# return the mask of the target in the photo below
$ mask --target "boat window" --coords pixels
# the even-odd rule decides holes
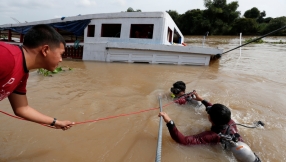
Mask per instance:
[[[131,38],[149,39],[152,39],[153,37],[153,32],[154,24],[131,24],[130,37]]]
[[[101,33],[101,37],[111,37],[120,38],[121,28],[121,24],[102,24]]]
[[[94,37],[95,33],[95,25],[88,25],[87,33],[87,37]]]
[[[182,43],[181,40],[182,39],[180,34],[178,33],[176,29],[174,29],[174,32],[173,43],[176,43],[181,44]]]
[[[169,28],[168,29],[167,35],[167,39],[171,44],[172,42],[172,35],[173,31]]]

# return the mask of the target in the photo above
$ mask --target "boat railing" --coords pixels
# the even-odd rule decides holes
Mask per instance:
[[[65,53],[61,56],[64,58],[78,59],[82,59],[83,55],[83,45],[78,45],[78,46],[67,44],[65,48]]]

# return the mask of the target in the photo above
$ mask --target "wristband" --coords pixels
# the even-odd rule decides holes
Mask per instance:
[[[167,124],[173,125],[174,124],[173,120],[170,120]]]
[[[50,126],[54,126],[56,122],[57,119],[55,117],[53,121],[50,125]]]
[[[169,128],[173,128],[175,125],[174,121],[172,120],[170,121],[165,125]]]

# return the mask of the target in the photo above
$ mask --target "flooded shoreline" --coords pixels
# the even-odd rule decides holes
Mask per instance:
[[[167,95],[172,84],[180,79],[187,84],[187,91],[195,90],[207,100],[213,103],[221,103],[231,108],[232,112],[232,117],[236,122],[246,124],[259,120],[264,121],[266,125],[264,129],[250,129],[238,127],[240,133],[244,140],[263,161],[286,161],[283,145],[286,141],[284,134],[286,130],[285,106],[286,90],[286,65],[285,44],[251,44],[242,48],[242,54],[237,50],[224,54],[220,60],[212,61],[209,66],[189,66],[93,62],[84,61],[64,60],[60,66],[73,68],[73,70],[56,74],[52,77],[45,77],[38,74],[34,71],[30,73],[27,88],[27,95],[30,106],[43,113],[61,119],[67,119],[79,122],[139,111],[159,106],[157,98],[159,94]],[[51,129],[29,122],[18,120],[1,114],[1,134],[0,138],[1,146],[0,161],[96,161],[100,162],[119,161],[154,161],[156,153],[159,117],[157,109],[143,113],[74,126],[71,130],[65,131]],[[190,146],[179,145],[170,137],[167,127],[163,123],[162,161],[170,162],[175,161],[215,161],[219,162],[230,161],[236,162],[232,155],[225,151],[218,145]],[[203,106],[196,108],[190,105],[181,106],[173,104],[163,108],[175,122],[179,130],[185,135],[189,135],[199,133],[211,127]],[[206,46],[219,47],[226,51],[239,45],[239,37],[207,37]],[[12,113],[12,110],[7,99],[0,102],[0,110]],[[201,45],[202,37],[190,37],[198,42],[193,45]],[[268,40],[286,40],[286,37],[278,38],[269,36]],[[170,102],[169,97],[165,96],[162,105]],[[224,41],[228,43],[218,43]]]

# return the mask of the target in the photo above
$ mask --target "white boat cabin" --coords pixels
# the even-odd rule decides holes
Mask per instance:
[[[67,43],[66,54],[63,56],[70,58],[75,58],[84,60],[88,60],[110,62],[131,62],[129,63],[140,62],[158,64],[176,64],[199,65],[209,65],[210,57],[223,52],[222,49],[194,46],[184,46],[184,37],[168,13],[164,12],[121,12],[119,13],[111,13],[82,15],[69,17],[26,23],[0,25],[0,31],[8,35],[8,41],[11,42],[11,35],[18,37],[20,41],[19,44],[23,41],[23,36],[30,27],[37,24],[49,24],[55,28],[63,35]]]

